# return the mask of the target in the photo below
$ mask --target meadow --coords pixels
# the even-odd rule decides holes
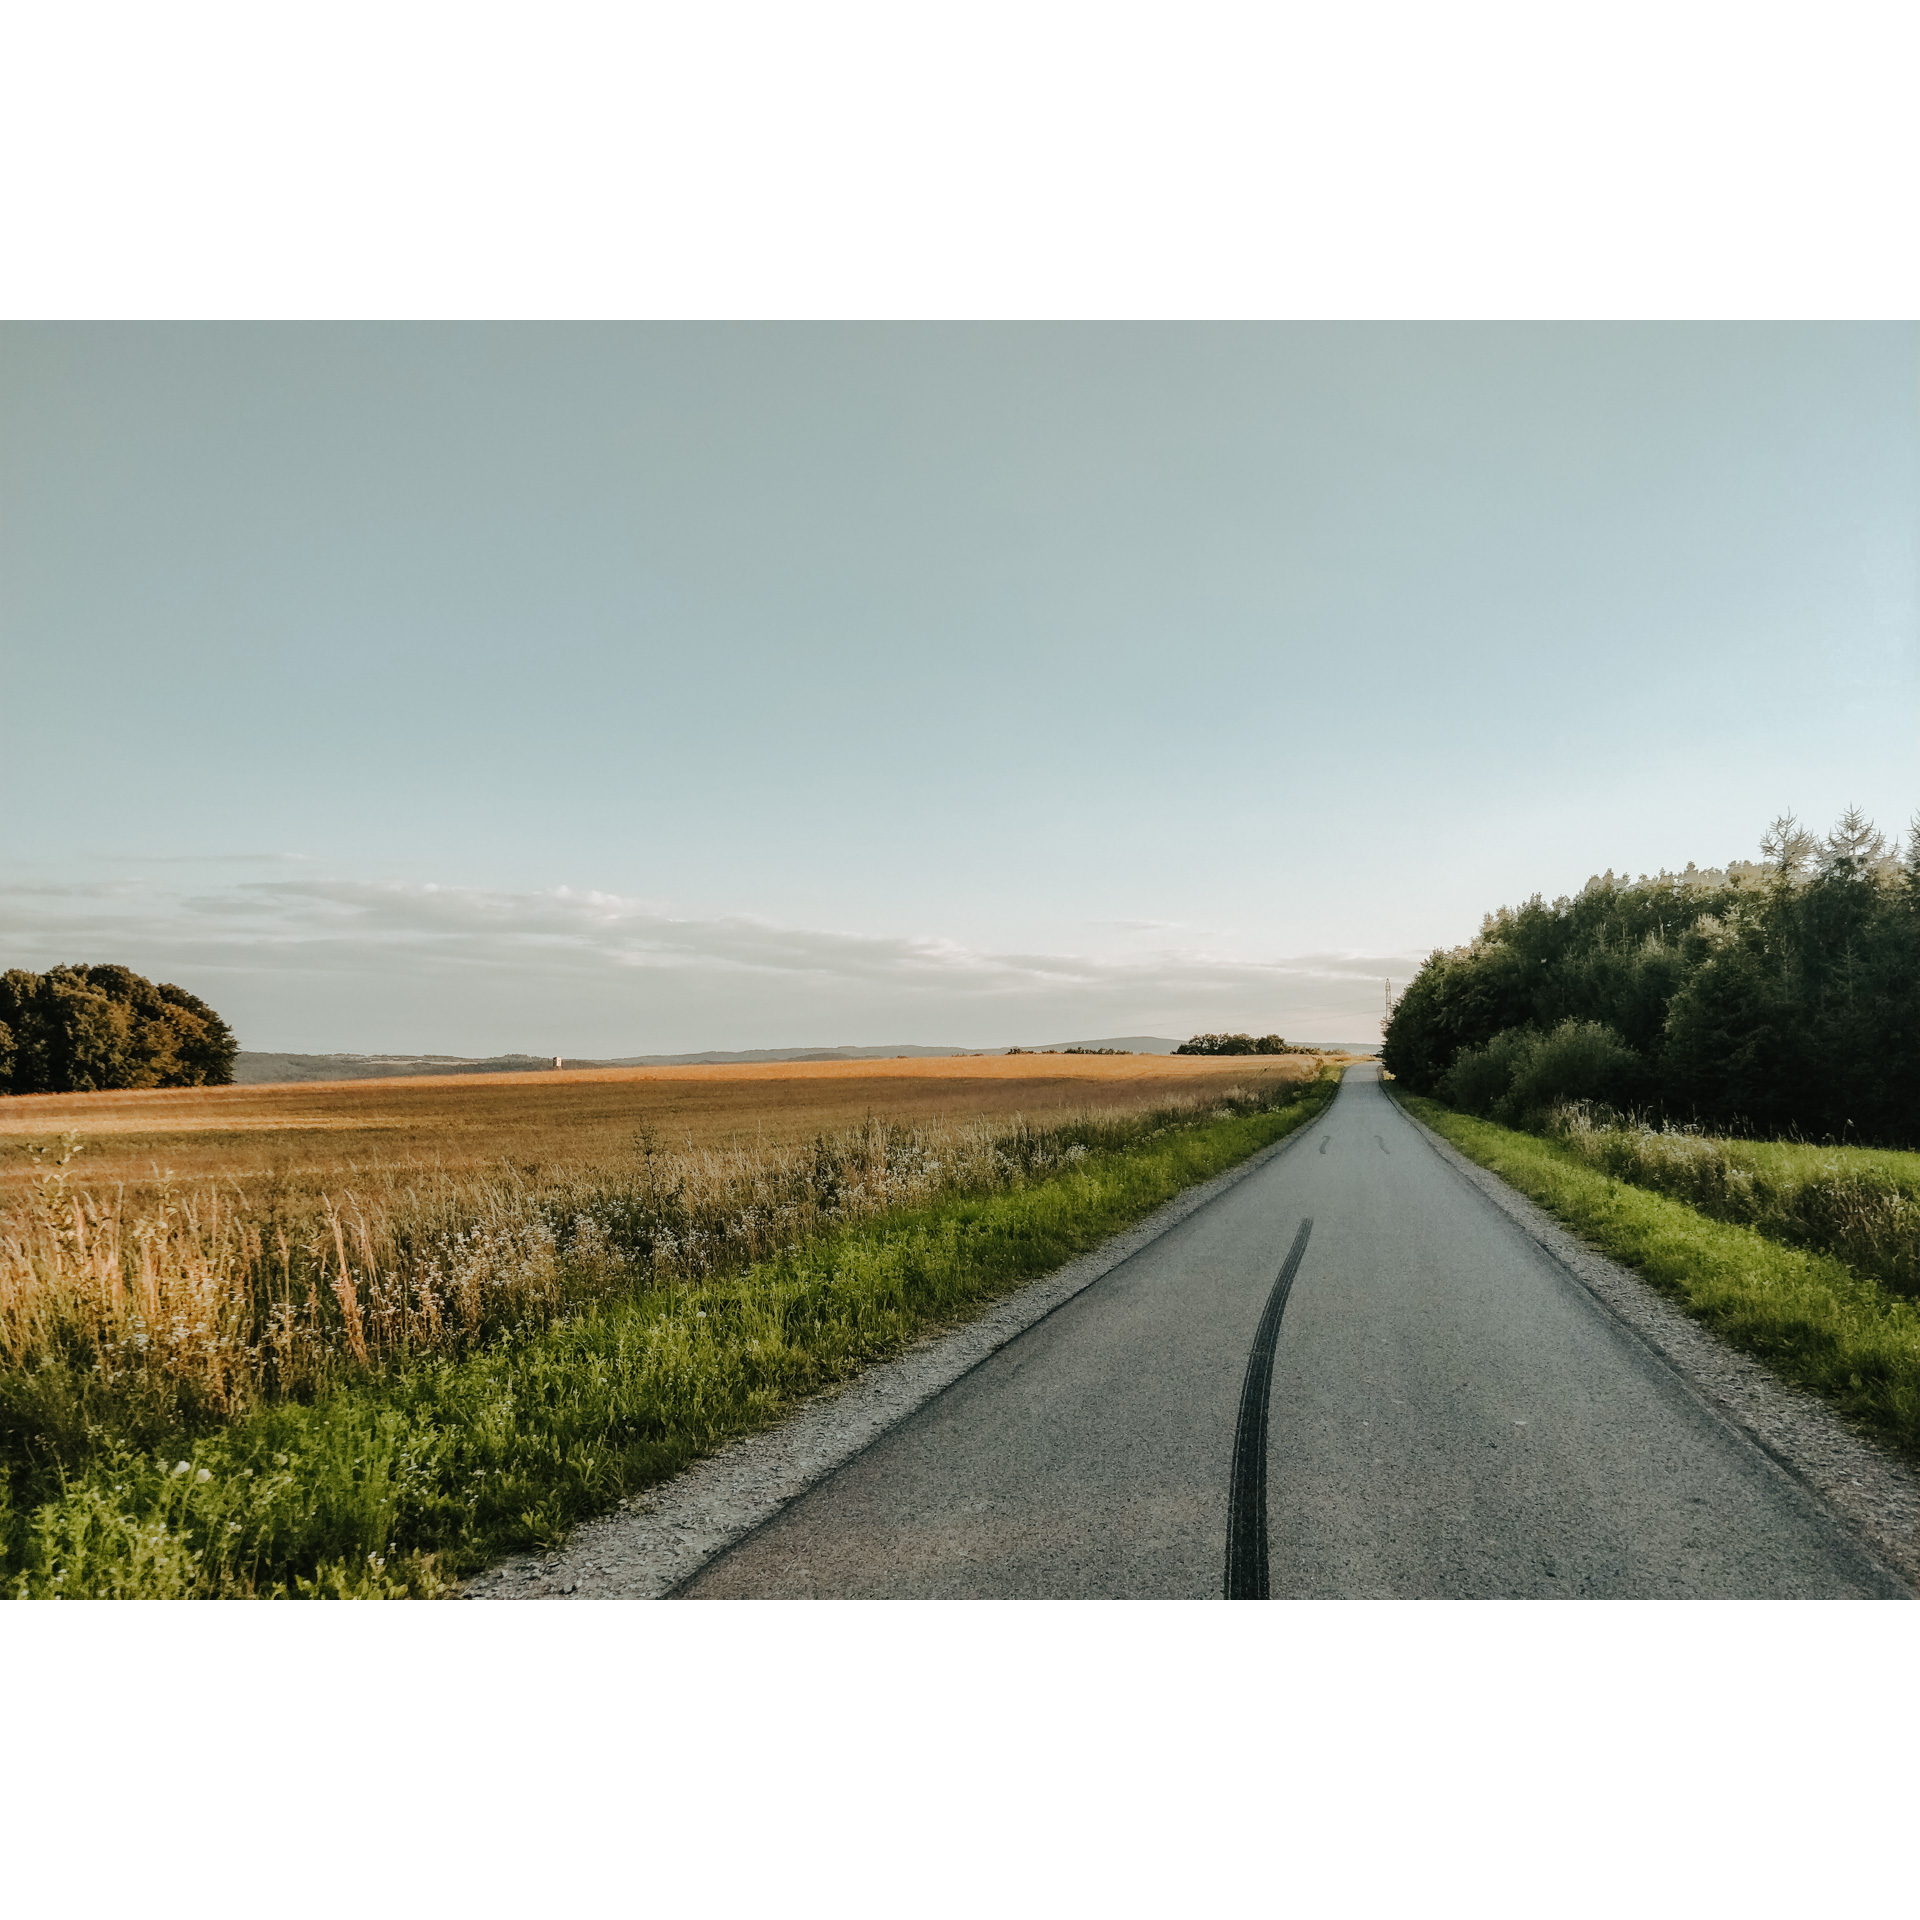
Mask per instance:
[[[1056,1264],[1308,1119],[1332,1093],[1338,1066],[1300,1055],[1265,1061],[1029,1056],[977,1060],[594,1071],[472,1080],[204,1090],[6,1103],[26,1171],[0,1210],[0,1591],[45,1594],[427,1593],[500,1551],[562,1538],[566,1527],[948,1318]]]

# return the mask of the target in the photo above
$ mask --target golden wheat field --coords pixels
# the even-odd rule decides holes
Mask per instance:
[[[591,1299],[644,1280],[697,1280],[892,1208],[994,1187],[1062,1166],[1150,1114],[1261,1109],[1320,1070],[1324,1057],[1029,1056],[602,1070],[13,1098],[0,1107],[9,1191],[0,1205],[0,1363],[21,1367],[65,1355],[115,1392],[230,1412],[274,1393],[318,1391],[342,1373],[397,1357],[455,1352],[509,1328],[541,1325]]]
[[[589,1163],[629,1155],[636,1135],[650,1130],[663,1150],[761,1144],[772,1147],[847,1128],[869,1115],[907,1124],[1027,1117],[1037,1121],[1087,1109],[1134,1110],[1223,1088],[1311,1079],[1321,1061],[1314,1056],[1200,1058],[1147,1055],[1020,1055],[961,1058],[624,1068],[18,1097],[0,1101],[0,1189],[28,1186],[46,1163],[33,1149],[77,1145],[66,1171],[79,1186],[143,1185],[170,1174],[183,1181],[268,1178],[298,1188],[324,1187],[376,1168],[424,1167],[449,1172],[509,1165],[528,1171],[553,1162]]]

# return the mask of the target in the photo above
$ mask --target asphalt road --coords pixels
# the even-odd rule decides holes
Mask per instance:
[[[1431,1149],[1367,1066],[1354,1068],[1329,1111],[1293,1145],[998,1352],[686,1584],[687,1597],[1222,1597],[1235,1533],[1238,1597],[1491,1597],[1851,1597],[1900,1591],[1807,1495]],[[1312,1221],[1277,1317],[1275,1279]],[[1264,1316],[1273,1341],[1265,1399],[1255,1351]]]

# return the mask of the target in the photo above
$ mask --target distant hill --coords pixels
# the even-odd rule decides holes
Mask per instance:
[[[486,1057],[422,1055],[307,1054],[241,1050],[235,1059],[234,1082],[251,1085],[435,1075],[551,1071],[554,1056],[521,1054]],[[890,1046],[722,1051],[612,1058],[564,1057],[568,1069],[904,1058],[949,1058],[1006,1053],[1006,1047],[979,1048],[895,1045]],[[1155,1036],[1124,1036],[1115,1038],[1041,1043],[1024,1049],[1030,1052],[1058,1051],[1071,1046],[1150,1054],[1171,1054],[1178,1041]]]
[[[704,1064],[741,1064],[820,1060],[963,1057],[994,1049],[929,1046],[894,1045],[869,1047],[850,1046],[822,1049],[775,1049],[703,1052],[669,1056],[638,1056],[578,1065],[657,1066]]]
[[[235,1057],[234,1084],[278,1084],[332,1080],[414,1076],[455,1073],[552,1070],[552,1056],[509,1055],[484,1060],[463,1056],[375,1056],[352,1054],[300,1054],[241,1050]]]
[[[1060,1051],[1070,1047],[1093,1048],[1109,1048],[1124,1052],[1148,1054],[1171,1054],[1181,1041],[1153,1036],[1123,1036],[1108,1039],[1061,1041],[1041,1043],[1026,1049],[1030,1051]]]

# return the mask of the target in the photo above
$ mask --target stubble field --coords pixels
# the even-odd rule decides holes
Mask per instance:
[[[1311,1055],[1245,1058],[1021,1055],[971,1058],[626,1068],[12,1098],[0,1103],[0,1189],[29,1187],[64,1140],[77,1149],[66,1171],[77,1186],[146,1186],[169,1174],[182,1181],[267,1179],[282,1190],[321,1190],[374,1172],[409,1168],[454,1174],[509,1166],[527,1174],[556,1163],[599,1164],[631,1158],[637,1136],[651,1134],[659,1151],[789,1146],[875,1118],[913,1127],[1021,1117],[1040,1123],[1088,1110],[1142,1111],[1228,1086],[1282,1086],[1311,1080],[1321,1062]]]

